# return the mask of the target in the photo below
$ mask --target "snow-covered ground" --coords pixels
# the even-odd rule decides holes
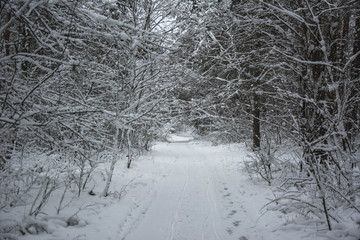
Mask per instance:
[[[170,136],[169,142],[156,144],[151,152],[135,161],[130,169],[125,169],[125,162],[119,162],[115,171],[112,183],[112,196],[107,198],[100,197],[104,181],[100,178],[94,181],[94,191],[97,195],[93,196],[83,193],[80,199],[72,202],[61,212],[60,216],[69,216],[73,214],[80,220],[79,225],[65,227],[59,219],[39,215],[39,219],[46,220],[49,226],[49,234],[43,233],[39,235],[25,235],[19,239],[58,239],[97,240],[102,239],[127,240],[242,240],[323,239],[319,235],[315,235],[316,226],[289,225],[292,219],[290,215],[284,215],[278,212],[267,212],[262,208],[273,196],[268,186],[264,183],[250,181],[247,175],[242,169],[243,160],[246,160],[248,152],[244,146],[238,145],[214,146],[207,142],[193,140],[191,136]],[[58,204],[59,195],[48,204],[50,211]],[[23,219],[25,211],[16,213]],[[10,216],[1,216],[2,224],[6,219]]]

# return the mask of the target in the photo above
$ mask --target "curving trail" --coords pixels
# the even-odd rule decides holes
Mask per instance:
[[[111,192],[116,196],[121,194],[121,198],[105,198],[87,195],[83,194],[75,210],[82,208],[77,214],[83,222],[76,227],[60,227],[57,231],[54,223],[53,234],[27,235],[18,239],[35,240],[58,240],[62,239],[85,240],[96,240],[100,239],[111,240],[277,240],[288,239],[297,240],[322,239],[292,222],[292,214],[285,215],[278,212],[265,212],[262,208],[273,196],[266,183],[249,181],[247,173],[242,171],[244,160],[247,160],[249,153],[245,146],[237,144],[222,146],[213,146],[210,142],[193,141],[190,136],[174,136],[166,143],[158,143],[150,153],[141,157],[133,162],[130,169],[126,169],[126,162],[119,160],[115,169],[111,187]],[[95,177],[94,184],[94,192],[100,192],[103,188],[104,180],[100,170]],[[75,214],[73,210],[68,212],[67,216]],[[55,205],[59,200],[55,199]]]
[[[160,180],[156,187],[157,192],[143,219],[142,219],[134,230],[124,238],[127,240],[148,239],[162,239],[166,240],[185,239],[222,239],[217,233],[219,226],[216,224],[221,221],[221,217],[217,210],[214,189],[214,181],[210,173],[213,171],[207,163],[209,156],[203,152],[195,145],[185,142],[176,142],[165,145],[158,146],[154,153],[156,156],[155,160],[157,164],[163,164],[169,166],[164,169],[166,176]]]
[[[243,171],[243,163],[248,157],[249,153],[245,146],[237,144],[222,146],[213,146],[210,142],[194,141],[188,136],[174,136],[165,143],[158,143],[149,154],[138,159],[130,170],[120,170],[115,178],[114,183],[124,184],[132,180],[133,176],[138,176],[128,187],[126,195],[117,203],[108,207],[99,214],[101,221],[107,218],[106,231],[104,231],[104,224],[100,223],[91,236],[87,233],[86,240],[92,239],[127,240],[268,240],[291,239],[295,240],[320,239],[303,229],[291,224],[284,228],[284,224],[292,220],[290,215],[285,216],[278,212],[266,212],[262,208],[273,196],[266,183],[250,181],[247,173]]]
[[[240,171],[240,163],[246,155],[245,148],[228,149],[220,147],[213,147],[209,143],[186,141],[186,138],[177,137],[173,142],[157,144],[152,154],[155,168],[159,169],[159,175],[163,176],[154,187],[156,193],[150,196],[151,200],[145,212],[139,216],[133,216],[133,225],[121,239],[130,240],[152,239],[157,240],[210,240],[245,239],[279,239],[278,233],[273,238],[268,235],[264,238],[264,231],[269,225],[268,220],[264,216],[265,222],[259,221],[260,209],[267,202],[263,194],[270,196],[270,192],[266,187],[260,186],[254,188],[253,184],[248,179],[246,174]],[[257,197],[258,191],[263,192],[261,197]]]

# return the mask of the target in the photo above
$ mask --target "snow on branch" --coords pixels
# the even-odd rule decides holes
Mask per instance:
[[[17,11],[15,12],[15,16],[17,17],[12,17],[9,21],[0,28],[0,35],[2,35],[7,28],[13,24],[13,23],[16,19],[17,18],[21,16],[27,8],[32,1],[33,0],[28,0],[28,1],[24,3],[22,7]]]
[[[266,3],[261,0],[261,2],[270,8],[275,10],[281,13],[297,20],[300,22],[307,24],[309,24],[305,21],[306,20],[297,14],[288,10],[280,8],[268,3]]]
[[[94,12],[94,11],[86,9],[81,9],[81,13],[82,11],[91,21],[101,23],[106,25],[111,26],[123,27],[131,30],[135,32],[140,32],[150,34],[152,33],[149,32],[133,26],[122,21],[116,20],[109,17],[104,16],[100,14]],[[126,37],[125,34],[124,37]]]
[[[322,61],[317,61],[303,60],[293,56],[291,56],[276,48],[273,48],[275,51],[290,59],[291,59],[299,63],[311,65],[320,65],[329,67],[334,69],[340,72],[344,72],[344,69],[337,67],[333,65],[328,62]]]

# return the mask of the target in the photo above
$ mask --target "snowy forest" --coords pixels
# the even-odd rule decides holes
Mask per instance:
[[[123,208],[140,209],[145,201],[130,203],[142,190],[157,184],[146,178],[141,181],[133,175],[147,176],[152,171],[158,182],[162,181],[158,173],[168,164],[150,165],[151,152],[161,154],[156,146],[160,142],[174,147],[177,143],[170,143],[180,134],[190,130],[193,141],[210,143],[207,147],[228,170],[242,168],[233,174],[243,175],[252,184],[260,185],[271,192],[257,211],[272,212],[288,216],[301,230],[315,226],[307,239],[360,239],[360,1],[355,0],[62,0],[1,0],[0,5],[0,134],[0,239],[93,239],[79,233],[90,224],[81,213],[99,211],[114,202]],[[196,239],[190,235],[183,238],[175,233],[188,231],[175,226],[182,211],[174,214],[170,234],[162,238],[131,238],[131,232],[141,220],[125,213],[119,236],[107,239]],[[241,223],[237,221],[222,235],[220,226],[213,220],[214,237],[203,232],[203,239],[211,240],[230,239],[274,239],[269,237],[257,238],[245,234],[235,236],[235,230]],[[224,163],[226,146],[239,146],[245,147],[241,152],[233,151],[234,161]],[[57,232],[75,231],[78,235],[53,235]],[[216,199],[216,193],[207,189],[207,199]],[[184,154],[189,140],[177,145]],[[185,201],[182,196],[174,202],[178,207]],[[186,181],[183,191],[196,183]],[[217,209],[209,205],[213,217]],[[130,227],[126,227],[130,219],[135,219]],[[86,205],[83,201],[100,202]],[[238,182],[231,182],[235,190]],[[234,205],[233,215],[239,211]],[[192,169],[190,164],[184,174]]]

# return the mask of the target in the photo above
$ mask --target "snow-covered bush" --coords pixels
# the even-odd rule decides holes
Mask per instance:
[[[277,145],[276,141],[273,141],[269,134],[265,134],[263,139],[261,143],[261,147],[257,149],[253,149],[252,153],[248,155],[249,160],[244,161],[245,169],[249,175],[249,177],[253,179],[255,176],[267,182],[269,186],[272,185],[273,180],[275,180],[284,173],[281,171],[288,168],[284,166],[288,163],[281,160],[279,150],[285,146]]]
[[[329,154],[326,159],[315,154],[311,158],[307,158],[306,163],[303,159],[304,154],[301,154],[297,159],[289,158],[278,159],[282,170],[280,175],[275,175],[276,183],[273,188],[275,197],[268,205],[266,209],[279,211],[285,214],[295,213],[308,219],[303,223],[307,224],[312,221],[321,226],[330,230],[339,227],[339,224],[346,222],[357,222],[360,215],[359,201],[360,193],[359,182],[360,180],[358,168],[345,167],[348,161],[348,159],[336,158],[336,162]],[[304,162],[301,169],[301,164],[298,164],[299,159]],[[349,219],[345,216],[351,216]]]

